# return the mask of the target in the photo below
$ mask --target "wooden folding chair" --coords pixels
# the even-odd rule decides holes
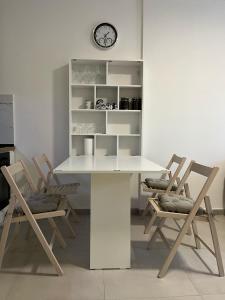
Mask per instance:
[[[67,220],[70,214],[71,213],[75,220],[79,221],[79,218],[75,211],[72,207],[67,197],[69,195],[76,193],[78,188],[80,184],[78,183],[61,184],[59,179],[56,174],[53,173],[53,167],[46,154],[42,154],[41,156],[37,156],[33,157],[33,161],[40,177],[38,185],[38,189],[41,190],[44,188],[45,192],[51,194],[60,194],[66,197],[67,212],[66,216]],[[45,174],[44,170],[43,170],[46,165],[48,169],[47,174]],[[52,178],[56,185],[51,185],[51,182]]]
[[[189,227],[192,226],[192,227],[197,249],[200,248],[200,242],[215,256],[217,263],[219,272],[219,276],[224,276],[224,272],[220,249],[215,225],[210,200],[207,193],[219,169],[216,167],[211,168],[197,163],[193,161],[191,161],[174,195],[159,195],[154,198],[149,198],[149,203],[154,213],[147,226],[151,229],[154,221],[158,218],[159,222],[149,242],[148,247],[154,242],[158,233],[162,239],[170,249],[170,251],[158,275],[159,278],[163,277],[166,273],[172,261],[181,242]],[[167,218],[171,218],[175,220],[183,219],[184,223],[177,237],[173,246],[171,247],[162,230],[164,224]],[[206,180],[202,187],[202,188],[195,201],[191,198],[187,180],[189,176],[193,172],[206,177]],[[214,252],[198,234],[195,221],[205,221],[209,223],[211,233],[214,247]],[[184,186],[186,197],[179,193]],[[199,207],[204,199],[206,209]],[[183,204],[188,202],[188,207]]]
[[[184,157],[180,157],[175,154],[173,154],[166,168],[169,172],[164,174],[158,179],[149,179],[149,184],[145,181],[147,180],[146,178],[144,182],[142,182],[143,191],[146,192],[151,193],[153,198],[154,197],[160,193],[171,193],[175,192],[180,181],[179,177],[178,177],[181,170],[186,160],[186,158]],[[142,215],[145,216],[149,210],[150,206],[149,202],[148,201],[146,207],[144,210]],[[171,169],[174,164],[177,165],[175,169],[173,175]],[[168,175],[168,179],[166,179],[167,177]]]
[[[6,179],[10,186],[12,195],[9,204],[4,220],[2,233],[0,243],[0,268],[1,268],[4,255],[6,251],[6,245],[11,224],[16,222],[16,226],[22,222],[29,222],[34,232],[37,237],[50,261],[56,270],[57,274],[62,276],[63,272],[57,260],[52,251],[53,245],[56,238],[61,246],[65,249],[66,244],[53,218],[58,217],[64,217],[66,213],[64,209],[60,209],[60,199],[63,200],[63,197],[58,198],[51,204],[50,200],[51,196],[46,195],[45,201],[40,207],[40,202],[33,202],[33,206],[29,200],[26,201],[17,184],[14,178],[15,175],[22,173],[27,181],[32,192],[35,197],[38,196],[36,188],[34,184],[27,168],[23,161],[18,161],[18,162],[8,167],[4,166],[1,169]],[[50,243],[48,243],[41,230],[36,220],[40,220],[42,219],[47,219],[53,231]],[[37,211],[32,213],[32,209]],[[37,197],[35,201],[38,201]]]

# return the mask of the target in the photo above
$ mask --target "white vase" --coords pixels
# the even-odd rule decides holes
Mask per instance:
[[[84,141],[84,155],[89,155],[89,156],[93,155],[93,138],[85,138]]]

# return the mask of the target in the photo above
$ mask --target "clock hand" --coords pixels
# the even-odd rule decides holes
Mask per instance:
[[[107,46],[107,40],[108,40],[107,36],[109,33],[108,31],[105,35],[104,33],[104,39],[103,37],[105,46]]]
[[[104,39],[109,33],[108,31],[105,35],[104,33]]]

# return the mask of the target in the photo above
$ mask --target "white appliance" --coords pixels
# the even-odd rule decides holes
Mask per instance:
[[[14,132],[13,103],[13,95],[0,95],[0,145],[14,145]]]

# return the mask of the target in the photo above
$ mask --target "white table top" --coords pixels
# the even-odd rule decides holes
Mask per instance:
[[[142,156],[128,156],[124,157],[110,156],[103,156],[99,157],[95,156],[71,156],[54,169],[54,173],[59,174],[87,173],[133,173],[154,172],[158,172],[162,173],[167,171],[165,168],[147,159]]]

